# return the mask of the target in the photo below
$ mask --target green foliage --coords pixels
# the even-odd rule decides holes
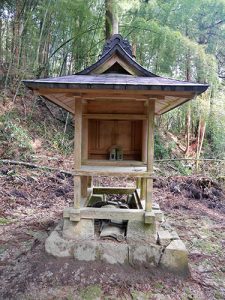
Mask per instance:
[[[67,130],[64,134],[63,129],[61,124],[61,126],[54,120],[48,116],[45,117],[42,122],[37,122],[37,110],[35,114],[30,113],[25,120],[21,118],[21,114],[18,110],[14,109],[0,116],[0,140],[2,148],[0,153],[2,157],[6,158],[10,158],[29,159],[35,151],[35,140],[39,140],[44,148],[64,155],[71,154],[73,150],[73,127],[67,125]]]
[[[174,148],[174,143],[170,142],[167,146],[164,140],[162,138],[156,130],[154,137],[154,158],[157,159],[166,159],[171,157],[173,146]]]
[[[71,143],[71,139],[72,139],[71,135],[67,133],[57,132],[53,137],[51,141],[53,149],[55,149],[63,154],[68,155],[66,154],[71,154],[73,150],[73,143]]]
[[[3,225],[9,224],[11,221],[5,218],[0,217],[0,226]]]
[[[84,289],[80,291],[80,295],[81,299],[85,300],[100,299],[100,298],[102,294],[102,290],[100,286],[98,285],[90,285]]]
[[[225,140],[224,136],[225,124],[225,91],[221,90],[217,95],[218,96],[214,98],[210,101],[212,101],[210,114],[208,118],[208,127],[206,135],[207,138],[205,142],[205,147],[208,151],[206,153],[207,156],[210,156],[214,158],[218,158],[225,159]]]
[[[32,146],[32,139],[28,131],[20,124],[20,120],[17,115],[16,111],[13,111],[0,116],[0,139],[5,145],[6,153],[5,151],[4,156],[6,156],[13,157],[13,156],[27,158],[33,151]]]
[[[50,120],[46,120],[38,124],[37,123],[35,119],[35,116],[33,116],[26,123],[29,130],[37,135],[37,137],[43,141],[43,148],[49,149],[49,150],[57,152],[55,153],[65,154],[63,155],[71,154],[73,150],[73,132],[72,128],[68,126],[67,132],[63,133],[62,127],[57,126],[55,121],[51,119]]]
[[[178,174],[185,176],[191,175],[191,171],[189,167],[185,166],[182,162],[178,161],[176,161],[175,160],[174,165],[178,172]]]
[[[223,112],[224,107],[219,99],[224,99],[225,90],[221,90],[221,83],[219,76],[224,77],[225,73],[224,47],[225,33],[225,4],[224,0],[179,0],[172,0],[168,1],[160,0],[147,1],[137,0],[115,0],[119,17],[119,29],[121,34],[137,47],[137,61],[155,74],[178,79],[210,83],[209,93],[191,102],[191,136],[195,139],[200,119],[206,121],[206,138],[203,145],[206,150],[204,156],[223,158],[224,154],[224,139],[223,135],[225,124]],[[1,25],[0,30],[0,50],[3,66],[3,75],[0,68],[0,75],[5,81],[1,87],[7,86],[8,82],[15,91],[21,79],[26,78],[55,76],[72,74],[86,67],[97,60],[104,44],[105,11],[104,6],[105,0],[73,0],[25,1],[3,1],[0,6]],[[64,135],[62,126],[57,126],[44,123],[38,124],[30,122],[28,116],[26,129],[17,117],[3,122],[1,133],[7,139],[17,143],[22,152],[26,148],[30,151],[31,138],[26,130],[34,130],[45,140],[49,148],[68,154],[71,150],[72,133],[68,132]],[[177,135],[185,137],[187,126],[186,121],[189,105],[185,105],[170,112],[162,117],[162,126]],[[155,152],[155,158],[170,158],[174,145],[166,143],[156,133]],[[4,134],[5,126],[10,133]]]

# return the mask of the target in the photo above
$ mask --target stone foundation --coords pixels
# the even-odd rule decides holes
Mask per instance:
[[[82,219],[78,222],[74,222],[66,218],[59,224],[46,240],[45,245],[46,252],[57,257],[73,257],[78,260],[85,261],[91,261],[98,260],[112,264],[129,264],[135,267],[147,267],[156,266],[181,275],[188,275],[188,254],[185,246],[177,234],[165,221],[161,221],[164,219],[160,210],[160,223],[158,220],[152,224],[145,224],[139,221],[128,221],[126,237],[126,241],[120,242],[112,240],[102,240],[94,230],[94,221],[89,219]]]

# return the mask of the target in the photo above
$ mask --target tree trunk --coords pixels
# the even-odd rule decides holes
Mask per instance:
[[[21,28],[20,30],[21,22],[22,9],[23,3],[20,1],[16,1],[15,14],[13,22],[13,34],[12,47],[12,51],[14,63],[17,67],[19,65],[19,61],[20,45],[20,36]]]
[[[205,133],[206,123],[201,117],[200,115],[198,130],[197,142],[196,157],[196,170],[198,173],[199,169],[199,160],[201,152],[204,139]]]
[[[116,4],[115,0],[105,0],[105,39],[108,40],[114,34],[118,34],[118,18],[116,8]]]
[[[3,64],[3,54],[2,39],[3,34],[2,31],[2,20],[0,15],[0,61],[1,59]]]
[[[188,157],[189,155],[190,138],[191,118],[191,106],[189,102],[188,105],[186,119],[186,142],[185,157]]]
[[[37,66],[40,65],[41,56],[40,51],[41,53],[41,45],[43,42],[43,35],[44,29],[46,25],[46,21],[49,9],[49,8],[51,1],[49,1],[48,5],[45,12],[44,16],[40,24],[40,32],[38,44],[36,55],[36,64]]]
[[[186,119],[186,144],[185,157],[188,157],[189,153],[190,137],[191,119],[191,105],[189,101],[188,105]],[[189,81],[190,81],[190,49],[187,50],[186,59],[186,80]]]

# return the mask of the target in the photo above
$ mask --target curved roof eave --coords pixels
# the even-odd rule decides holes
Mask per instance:
[[[90,66],[79,72],[75,73],[75,75],[88,75],[100,66],[102,65],[109,59],[117,52],[121,55],[124,60],[135,69],[143,76],[150,77],[160,77],[155,74],[151,73],[151,72],[144,68],[133,59],[119,44],[114,44],[116,45],[107,52],[95,63]]]

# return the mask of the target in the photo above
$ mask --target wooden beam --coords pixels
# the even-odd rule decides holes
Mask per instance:
[[[152,174],[153,172],[154,149],[154,119],[155,103],[155,99],[150,99],[148,105],[148,131],[147,150],[147,172],[148,172]],[[148,177],[147,181],[146,194],[146,212],[150,212],[152,209],[152,197],[153,179]]]
[[[155,113],[158,115],[162,114],[182,104],[190,100],[192,100],[190,99],[194,97],[186,97],[184,98],[178,99],[174,101],[172,100],[169,101],[171,102],[167,104],[158,111]]]
[[[67,98],[71,92],[71,96],[82,97],[82,98],[93,97],[106,97],[110,97],[117,96],[118,98],[123,96],[135,98],[138,96],[142,96],[145,100],[150,98],[151,97],[162,99],[164,98],[161,98],[166,96],[183,97],[193,97],[195,96],[195,92],[184,91],[154,90],[132,90],[126,89],[122,90],[108,89],[86,89],[62,88],[58,88],[52,87],[54,88],[45,87],[47,88],[40,88],[35,90],[40,94],[43,93],[45,94],[50,93],[50,94],[57,93],[67,93]]]
[[[79,170],[74,170],[74,176],[100,176],[119,177],[124,177],[133,178],[131,177],[138,178],[138,177],[145,178],[151,178],[152,176],[152,174],[148,172],[136,172],[118,171],[110,171],[92,170],[85,170],[77,169]]]
[[[93,194],[122,194],[120,195],[127,194],[132,194],[135,190],[135,186],[134,188],[118,187],[93,187]]]
[[[68,218],[72,221],[77,219],[77,215],[80,215],[81,220],[82,219],[101,219],[112,220],[110,219],[117,220],[133,220],[140,221],[144,222],[145,218],[145,211],[141,209],[130,209],[108,208],[97,208],[87,207],[81,208],[79,212],[75,209],[69,207],[69,208],[64,209],[63,216],[64,218]]]
[[[74,113],[73,109],[61,101],[56,98],[52,95],[49,95],[39,94],[43,97],[51,102],[52,102],[68,111],[71,113]]]
[[[144,115],[126,114],[83,114],[83,117],[89,119],[96,119],[113,120],[146,120],[148,116]]]

